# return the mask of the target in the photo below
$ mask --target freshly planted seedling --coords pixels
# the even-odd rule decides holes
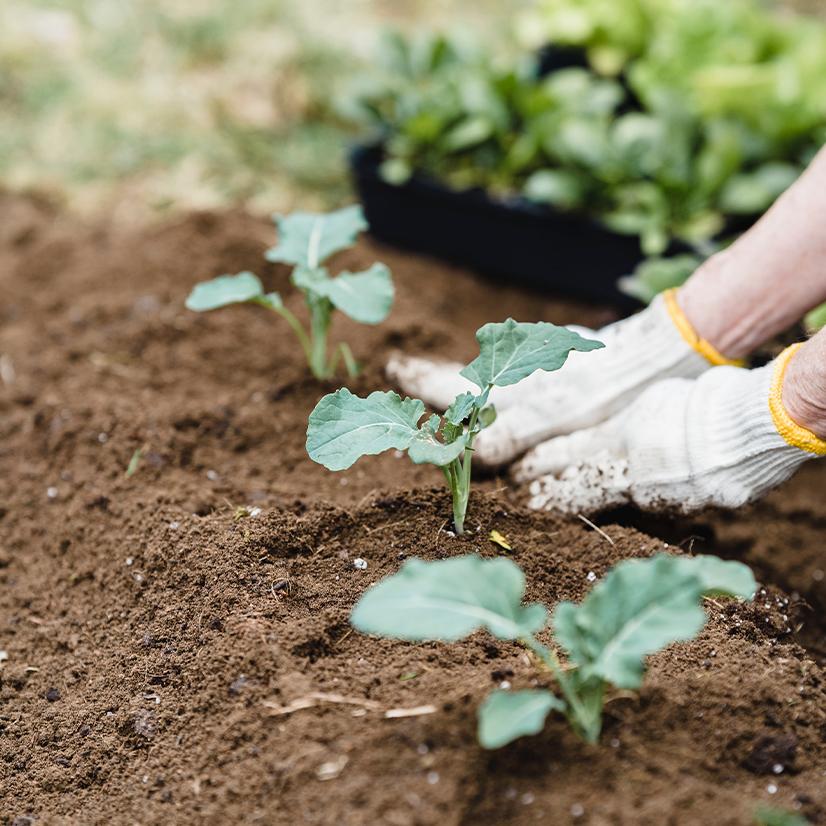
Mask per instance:
[[[397,572],[366,591],[352,611],[351,624],[366,633],[410,641],[457,641],[482,628],[500,640],[520,640],[554,674],[562,696],[543,689],[492,692],[478,710],[478,738],[484,748],[496,749],[521,736],[540,732],[550,711],[562,712],[578,734],[590,743],[599,740],[605,692],[611,686],[629,691],[641,687],[646,657],[675,642],[693,639],[706,624],[703,597],[713,594],[752,599],[757,583],[746,565],[709,556],[679,557],[662,554],[650,558],[623,561],[612,568],[579,604],[561,602],[552,614],[554,642],[567,653],[564,667],[556,652],[535,638],[547,625],[548,611],[539,603],[524,605],[525,579],[520,567],[505,557],[486,560],[474,554],[433,562],[411,559]]]
[[[568,329],[545,322],[519,323],[509,318],[506,322],[485,324],[476,334],[480,349],[480,355],[462,370],[460,374],[479,388],[479,393],[466,392],[459,395],[441,416],[433,414],[420,425],[426,406],[421,400],[401,397],[393,391],[375,391],[365,398],[358,397],[345,388],[324,396],[310,415],[306,445],[309,457],[333,471],[346,469],[362,456],[377,454],[389,449],[406,450],[412,462],[434,464],[442,470],[452,495],[454,523],[457,533],[462,534],[470,490],[472,453],[475,436],[495,420],[495,408],[487,402],[492,388],[515,384],[538,370],[553,371],[561,368],[572,350],[589,351],[603,347],[600,342],[584,338]]]
[[[309,331],[286,306],[278,292],[265,293],[259,278],[250,272],[222,276],[196,285],[185,303],[190,310],[201,312],[239,303],[258,304],[276,312],[286,320],[299,340],[311,371],[317,379],[326,379],[334,375],[341,358],[351,376],[358,374],[357,364],[348,345],[341,341],[330,356],[328,352],[328,331],[335,308],[359,323],[374,325],[386,319],[393,301],[394,290],[390,272],[384,264],[376,263],[362,273],[343,272],[333,278],[323,264],[328,258],[353,244],[359,232],[367,228],[360,206],[352,206],[327,214],[296,213],[277,218],[278,244],[266,252],[266,260],[294,265],[291,281],[303,294],[310,316]]]

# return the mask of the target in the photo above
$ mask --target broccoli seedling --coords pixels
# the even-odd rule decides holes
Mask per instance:
[[[352,206],[327,214],[296,213],[276,219],[278,227],[278,244],[265,253],[266,260],[294,265],[291,281],[303,294],[309,313],[309,331],[286,306],[278,292],[265,293],[259,277],[247,271],[232,275],[223,275],[195,286],[186,301],[187,308],[198,313],[240,303],[258,304],[276,312],[286,320],[299,340],[312,374],[320,380],[333,376],[341,358],[350,376],[358,375],[358,366],[348,345],[341,341],[328,358],[328,332],[334,308],[360,323],[376,325],[387,317],[393,302],[394,289],[389,269],[384,264],[376,263],[362,273],[343,272],[332,278],[323,264],[330,256],[353,245],[358,234],[367,228],[360,206]]]
[[[548,611],[539,603],[523,605],[525,578],[521,569],[508,558],[483,559],[475,554],[431,562],[411,558],[398,572],[369,589],[354,607],[349,621],[361,632],[410,641],[457,641],[483,628],[499,640],[520,640],[554,675],[562,696],[545,689],[493,691],[478,710],[478,739],[484,748],[496,749],[522,736],[540,732],[550,711],[564,713],[575,731],[588,742],[597,743],[601,730],[604,699],[607,688],[636,689],[642,685],[646,657],[675,642],[693,639],[706,624],[703,597],[715,594],[751,599],[757,589],[753,575],[745,565],[708,556],[678,557],[662,554],[649,558],[622,561],[609,571],[579,604],[561,602],[552,615],[553,641],[567,653],[565,668],[556,652],[535,638],[548,622]]]
[[[562,367],[571,351],[588,351],[604,347],[600,342],[586,339],[572,331],[546,322],[519,323],[509,318],[506,322],[486,324],[476,332],[481,354],[462,370],[461,374],[479,389],[479,393],[465,392],[459,395],[442,415],[433,414],[420,424],[426,405],[419,399],[403,398],[391,391],[375,391],[365,398],[358,397],[345,388],[326,395],[319,401],[309,417],[306,446],[309,456],[332,471],[345,470],[362,456],[377,454],[389,449],[406,450],[412,462],[434,464],[442,470],[452,495],[454,526],[458,534],[463,533],[470,490],[473,443],[479,432],[495,420],[495,409],[488,401],[492,388],[515,384],[538,370],[554,371]]]

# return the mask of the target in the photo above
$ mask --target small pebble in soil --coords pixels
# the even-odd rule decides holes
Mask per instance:
[[[426,743],[422,743],[417,746],[417,753],[420,755],[425,755],[429,752],[429,748]]]
[[[428,784],[433,785],[437,784],[440,779],[439,773],[435,771],[429,771],[426,777]]]
[[[45,697],[48,702],[55,702],[61,699],[60,691],[56,688],[50,688],[46,693]]]
[[[168,527],[172,530],[176,530],[180,527],[180,523],[177,521],[172,521],[168,523]]]
[[[511,684],[508,680],[504,680],[499,683],[499,688],[503,690],[508,690],[511,688]]]
[[[214,470],[211,469],[206,471],[206,477],[211,481],[216,481],[219,477],[218,473]]]
[[[444,534],[449,537],[453,538],[455,537],[455,533],[453,531],[449,530],[444,530]]]
[[[613,748],[618,748],[620,745],[620,740],[617,738],[612,738],[610,741],[610,746]]]
[[[127,557],[124,563],[128,566],[132,566],[134,561],[133,557]]]
[[[255,517],[259,516],[262,512],[262,508],[255,506],[246,508],[250,517]]]
[[[772,767],[772,772],[777,775],[782,774],[784,770],[784,766],[780,763],[775,763]]]
[[[367,561],[361,558],[356,558],[353,562],[353,567],[359,570],[365,570],[369,567]]]
[[[778,790],[777,784],[771,783],[767,786],[766,790],[769,794],[774,795]]]
[[[530,792],[525,792],[521,797],[521,803],[524,805],[529,805],[533,803],[535,799],[534,794]]]
[[[586,580],[589,582],[594,582],[597,578],[595,573],[593,571],[589,571],[587,575],[586,576]]]
[[[826,575],[822,569],[815,569],[812,574],[813,579],[818,582],[822,581]]]
[[[97,437],[98,442],[101,444],[105,444],[108,440],[108,434],[104,432],[100,432]]]
[[[574,818],[578,818],[583,816],[585,811],[583,805],[578,803],[574,803],[570,809],[570,813]]]
[[[247,683],[247,678],[242,674],[230,684],[229,688],[229,692],[234,695],[239,695]]]
[[[4,650],[0,650],[0,663],[4,662],[4,661],[8,660],[8,653]]]
[[[57,498],[59,493],[58,488],[54,486],[51,486],[47,488],[46,494],[48,499],[53,500]]]

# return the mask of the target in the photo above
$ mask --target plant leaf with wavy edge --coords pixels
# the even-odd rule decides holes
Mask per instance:
[[[458,640],[483,627],[498,639],[516,639],[535,632],[544,626],[547,616],[546,608],[539,604],[522,605],[525,589],[524,575],[517,565],[505,558],[485,560],[475,554],[431,562],[411,558],[397,573],[386,578],[368,590],[361,598],[351,613],[351,623],[362,632],[413,641],[432,640]]]
[[[478,709],[478,740],[485,749],[497,749],[523,736],[536,734],[540,732],[550,711],[564,711],[566,707],[565,703],[547,690],[529,690],[511,691],[497,690],[492,692]]]
[[[538,370],[553,371],[561,368],[572,350],[587,351],[598,349],[604,346],[601,342],[584,338],[571,330],[545,322],[521,323],[509,318],[504,322],[486,324],[477,331],[476,337],[480,347],[480,354],[461,371],[461,375],[473,382],[483,391],[491,385],[500,386],[515,384]]]

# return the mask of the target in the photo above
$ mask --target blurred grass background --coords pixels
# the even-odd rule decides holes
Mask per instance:
[[[379,35],[385,29],[455,28],[500,37],[526,0],[503,3],[490,0],[301,0],[1,0],[0,5],[0,188],[45,191],[81,213],[106,212],[118,218],[151,217],[173,209],[215,207],[238,202],[255,211],[324,208],[351,198],[346,170],[345,147],[354,136],[338,107],[353,77],[367,69]],[[798,0],[787,5],[823,13],[826,0]]]
[[[456,26],[488,33],[503,25],[519,3],[505,5],[485,0],[119,0],[1,0],[0,5],[0,188],[43,191],[62,198],[70,207],[84,213],[106,211],[118,217],[147,217],[173,208],[212,207],[238,202],[259,211],[332,206],[350,198],[344,154],[353,134],[338,108],[352,77],[366,68],[382,30]]]

